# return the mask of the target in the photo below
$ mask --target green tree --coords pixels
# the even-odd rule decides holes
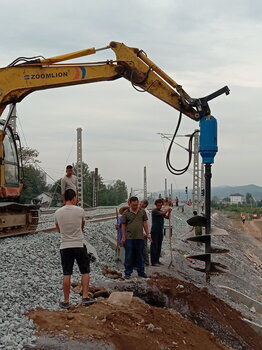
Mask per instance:
[[[32,165],[30,165],[25,167],[24,168],[23,187],[22,192],[20,198],[21,203],[30,203],[32,199],[36,197],[40,194],[44,192],[46,189],[46,183],[40,171]]]
[[[46,183],[42,172],[36,167],[41,162],[37,159],[39,154],[37,150],[27,147],[21,149],[20,153],[20,157],[22,160],[23,167],[22,178],[23,187],[22,192],[19,200],[23,203],[30,203],[33,198],[34,198],[46,190]]]
[[[21,147],[19,154],[21,161],[24,167],[31,165],[35,165],[34,166],[38,163],[42,163],[37,159],[39,155],[39,153],[37,150],[27,147]]]
[[[246,196],[246,203],[248,204],[252,204],[254,201],[253,197],[251,193],[247,193]]]
[[[117,205],[122,203],[126,201],[128,196],[127,186],[126,186],[125,182],[118,179],[114,184],[113,186],[114,198],[114,205]]]
[[[60,202],[61,204],[61,179],[58,179],[51,187],[49,191],[52,195],[52,199],[51,206],[57,206]]]
[[[98,176],[98,192],[97,205],[100,206],[117,205],[122,203],[126,201],[128,194],[126,185],[124,181],[119,180],[115,181],[113,185],[106,186],[103,182],[103,179],[99,173]],[[89,170],[88,164],[83,163],[83,199],[85,207],[92,207],[93,203],[93,190],[94,176],[94,172]],[[53,196],[52,206],[56,206],[60,202],[61,198],[61,178],[52,185],[50,192],[54,195]],[[76,167],[77,166],[73,165],[75,174],[76,172]]]

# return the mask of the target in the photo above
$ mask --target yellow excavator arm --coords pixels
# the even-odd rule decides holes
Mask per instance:
[[[199,114],[197,110],[190,105],[190,97],[176,82],[150,60],[143,51],[136,48],[130,48],[122,43],[112,42],[107,46],[100,49],[92,48],[46,59],[42,58],[32,59],[20,58],[16,60],[8,66],[0,69],[0,117],[8,104],[14,104],[21,101],[24,97],[34,91],[53,88],[94,82],[114,80],[123,77],[130,81],[135,88],[144,90],[191,118],[192,119],[199,120]],[[98,51],[106,49],[113,49],[117,60],[109,60],[105,62],[87,63],[60,63],[72,59],[94,54]]]
[[[229,93],[229,89],[225,87],[206,97],[195,99],[191,98],[183,89],[183,88],[148,58],[144,51],[134,48],[129,47],[121,43],[112,41],[108,46],[98,49],[92,48],[46,59],[40,56],[32,58],[19,57],[8,66],[0,69],[0,117],[8,104],[13,104],[13,109],[15,104],[34,91],[66,86],[105,81],[115,80],[123,77],[129,81],[135,89],[145,91],[161,100],[190,118],[194,120],[199,120],[204,116],[210,115],[210,110],[208,105],[208,101],[224,93]],[[11,146],[7,144],[13,139],[12,133],[8,128],[9,119],[12,113],[12,108],[5,122],[0,118],[0,198],[18,197],[21,191],[21,184],[13,185],[14,179],[10,187],[6,179],[8,173],[16,173],[11,169],[17,166],[17,157],[12,156],[14,152],[9,152],[9,159],[4,149],[15,149],[15,143]],[[112,49],[117,59],[100,62],[84,63],[62,63],[73,59],[94,54],[98,51]],[[6,147],[3,145],[6,141]]]

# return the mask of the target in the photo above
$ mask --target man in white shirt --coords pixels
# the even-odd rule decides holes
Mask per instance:
[[[74,261],[76,260],[80,271],[82,275],[82,301],[85,306],[91,304],[95,301],[88,297],[89,286],[90,261],[85,244],[84,243],[84,239],[83,230],[85,225],[84,216],[84,210],[76,205],[77,200],[75,191],[72,189],[67,189],[64,195],[65,201],[65,205],[57,210],[55,213],[55,222],[57,230],[61,235],[61,239],[60,252],[63,271],[63,283],[64,301],[59,303],[61,308],[69,308],[69,300],[71,281],[73,270]]]
[[[62,178],[61,183],[61,193],[63,201],[63,204],[65,204],[65,197],[64,199],[65,191],[68,189],[72,189],[76,194],[77,192],[77,178],[73,173],[73,169],[72,165],[67,165],[66,170],[66,175]]]
[[[148,222],[148,229],[149,233],[151,232],[152,220],[152,218],[151,211],[149,211],[148,206],[148,201],[146,200],[142,200],[140,203],[140,208],[145,210],[143,211],[145,211],[148,218],[147,224]],[[149,266],[149,253],[148,244],[147,242],[148,238],[145,238],[144,241],[144,261],[145,265]]]

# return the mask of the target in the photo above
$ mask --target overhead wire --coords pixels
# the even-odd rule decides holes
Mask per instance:
[[[23,129],[21,122],[19,117],[17,118],[19,123],[19,124],[21,131],[21,132],[23,136],[23,137],[26,147],[28,147],[27,139],[26,139]]]
[[[184,150],[188,151],[188,161],[187,165],[183,168],[179,169],[175,168],[171,163],[171,152],[174,144],[178,144],[175,141],[182,119],[182,111],[180,111],[179,118],[175,131],[166,154],[166,164],[169,171],[174,175],[181,175],[185,173],[189,168],[192,160],[192,148],[193,138],[195,134],[197,131],[194,132],[190,135],[188,144],[188,148]],[[153,86],[156,81],[155,79],[146,89],[141,90],[136,87],[134,82],[133,79],[134,69],[132,69],[130,77],[130,81],[133,88],[139,92],[148,92],[151,87]],[[140,84],[145,83],[147,79],[150,71],[153,69],[150,65],[147,72],[146,71],[146,75],[144,78],[140,83],[139,81]],[[179,145],[180,147],[184,148],[183,146]],[[145,55],[147,54],[143,52]]]
[[[52,200],[53,202],[54,195],[56,191],[58,186],[61,186],[57,180],[56,180],[50,175],[35,161],[32,163],[42,172],[48,177],[55,183],[56,183],[54,190],[53,188],[52,199],[50,203],[49,206],[50,207]],[[24,142],[27,148],[29,148],[25,134],[23,130],[22,124],[20,120],[20,118],[17,118],[19,123],[19,127],[23,136]],[[65,162],[65,166],[67,164],[68,160],[71,155],[75,142],[73,141],[68,155]],[[21,145],[20,146],[21,148]],[[62,177],[62,174],[61,175]]]

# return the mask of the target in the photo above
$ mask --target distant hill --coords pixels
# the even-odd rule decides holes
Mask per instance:
[[[254,199],[257,200],[262,200],[262,187],[252,184],[251,185],[235,186],[225,186],[213,187],[212,190],[212,197],[216,196],[221,199],[229,196],[230,194],[239,193],[243,195],[246,195],[246,193],[251,193]]]
[[[238,186],[222,186],[212,187],[212,198],[216,196],[220,199],[222,199],[229,196],[230,194],[239,193],[243,195],[246,195],[246,193],[251,193],[254,199],[257,200],[262,200],[262,187],[252,184],[248,185]],[[174,196],[179,195],[181,200],[186,198],[185,191],[185,189],[177,189],[172,191]],[[154,193],[155,198],[160,193],[164,196],[164,190],[157,192]],[[192,189],[189,189],[189,198],[192,198]]]

